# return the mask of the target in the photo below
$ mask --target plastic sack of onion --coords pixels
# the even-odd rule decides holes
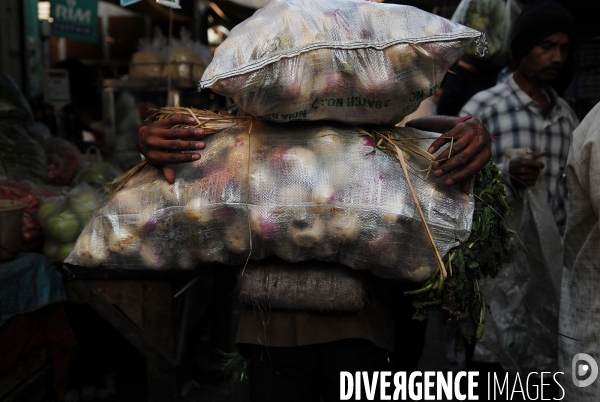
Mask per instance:
[[[244,118],[230,119],[202,112],[209,119],[221,120],[216,133],[207,137],[207,146],[201,159],[193,163],[175,166],[177,179],[173,185],[168,184],[159,170],[148,165],[138,170],[96,213],[77,241],[74,250],[65,262],[73,265],[117,269],[191,269],[199,264],[216,263],[238,265],[250,258],[261,259],[274,255],[291,262],[311,260],[336,261],[354,269],[370,269],[376,276],[420,282],[429,278],[438,266],[397,156],[378,147],[375,138],[386,137],[400,145],[404,157],[410,166],[407,173],[437,248],[442,256],[469,236],[474,206],[473,197],[420,170],[428,167],[425,151],[436,135],[407,128],[390,128],[384,133],[369,132],[350,126],[301,123],[283,125]]]
[[[199,84],[200,89],[206,88],[233,99],[238,107],[247,113],[265,120],[280,122],[307,120],[334,120],[346,123],[395,124],[417,109],[422,100],[434,94],[448,69],[471,43],[476,41],[481,52],[485,52],[485,41],[480,32],[410,6],[355,0],[273,0],[231,31],[230,35],[217,49]]]

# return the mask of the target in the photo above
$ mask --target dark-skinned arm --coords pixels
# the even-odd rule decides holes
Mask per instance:
[[[465,192],[469,190],[471,179],[491,159],[491,151],[490,147],[491,141],[490,135],[479,119],[473,117],[463,122],[459,122],[460,117],[444,116],[429,116],[409,121],[405,126],[425,131],[441,133],[443,135],[433,142],[428,150],[432,154],[436,152],[444,145],[451,141],[449,137],[454,139],[451,154],[449,147],[437,156],[432,165],[434,177],[439,177],[447,175],[444,182],[447,185],[459,184],[461,190]]]
[[[548,152],[543,151],[541,152],[534,152],[529,155],[529,158],[518,158],[512,159],[509,163],[509,173],[512,185],[516,188],[529,187],[535,185],[539,178],[544,165],[538,158],[545,156]]]
[[[144,156],[149,164],[162,168],[164,176],[169,183],[173,185],[175,178],[175,172],[168,164],[190,163],[197,160],[201,157],[199,153],[189,151],[196,151],[204,149],[206,145],[203,141],[198,141],[205,136],[205,130],[198,128],[172,128],[176,125],[193,125],[197,121],[192,117],[179,115],[175,115],[141,127],[138,132],[137,145],[138,149]]]

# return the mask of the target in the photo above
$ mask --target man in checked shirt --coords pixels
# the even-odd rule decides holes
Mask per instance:
[[[485,282],[486,300],[490,306],[483,343],[477,345],[474,360],[496,363],[501,363],[504,370],[512,373],[532,371],[537,365],[537,371],[549,371],[556,368],[556,335],[543,328],[538,328],[544,342],[535,339],[535,325],[541,325],[535,316],[551,327],[556,328],[558,294],[560,287],[562,252],[561,240],[566,222],[566,182],[563,178],[572,134],[579,122],[571,108],[554,90],[551,85],[557,78],[566,64],[572,62],[575,25],[573,20],[564,9],[554,3],[545,2],[532,4],[522,12],[513,29],[510,46],[514,72],[507,81],[473,96],[465,105],[459,115],[464,116],[470,115],[479,118],[488,129],[493,139],[492,148],[493,161],[500,167],[507,195],[507,202],[517,211],[532,208],[531,193],[537,192],[539,203],[547,213],[547,223],[550,230],[542,230],[537,244],[544,244],[552,236],[556,255],[551,258],[544,252],[527,245],[522,248],[515,264],[502,270],[498,278]],[[553,266],[555,283],[549,282],[545,294],[539,290],[533,291],[536,275],[550,277],[548,266]],[[515,243],[518,247],[528,241],[531,231],[521,232]],[[547,355],[546,360],[540,359],[535,362],[531,355]],[[521,151],[520,157],[508,156],[517,149]],[[515,222],[516,228],[522,229],[523,220]],[[536,303],[541,307],[528,309]],[[539,353],[532,352],[537,346]],[[543,264],[550,259],[555,262]],[[547,311],[553,311],[542,318]]]
[[[571,49],[575,36],[575,26],[569,15],[558,6],[551,3],[543,3],[525,8],[515,25],[511,39],[511,53],[516,70],[507,81],[473,96],[460,111],[459,116],[471,115],[478,117],[488,129],[493,139],[492,150],[494,163],[498,164],[505,178],[509,203],[514,201],[520,188],[533,186],[543,174],[545,179],[548,197],[556,222],[562,233],[565,225],[565,204],[566,182],[562,179],[569,149],[571,134],[579,122],[569,105],[555,93],[551,85],[560,73],[563,67],[573,56]],[[530,149],[532,158],[505,160],[505,152],[509,149]]]

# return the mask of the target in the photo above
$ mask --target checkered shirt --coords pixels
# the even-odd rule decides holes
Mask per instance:
[[[548,197],[557,225],[563,231],[566,220],[566,200],[567,194],[564,170],[566,165],[571,135],[579,122],[569,105],[550,88],[546,92],[554,100],[554,107],[545,117],[539,105],[528,96],[516,83],[512,75],[507,81],[487,90],[480,92],[471,98],[459,113],[460,116],[471,115],[480,119],[486,127],[493,138],[492,146],[493,162],[499,166],[504,181],[509,203],[514,202],[519,196],[510,182],[508,174],[508,160],[505,160],[505,151],[509,149],[518,149],[525,148],[535,152],[546,151],[547,155],[539,159],[545,164],[543,172],[547,189]]]

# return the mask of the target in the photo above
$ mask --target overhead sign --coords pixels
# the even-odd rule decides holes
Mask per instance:
[[[180,0],[156,0],[157,3],[168,7],[179,9],[181,8],[180,5]]]
[[[52,26],[52,35],[80,41],[97,42],[98,10],[98,0],[51,0],[51,10],[50,15],[53,19]]]
[[[138,2],[142,0],[120,0],[120,5],[124,7]]]

